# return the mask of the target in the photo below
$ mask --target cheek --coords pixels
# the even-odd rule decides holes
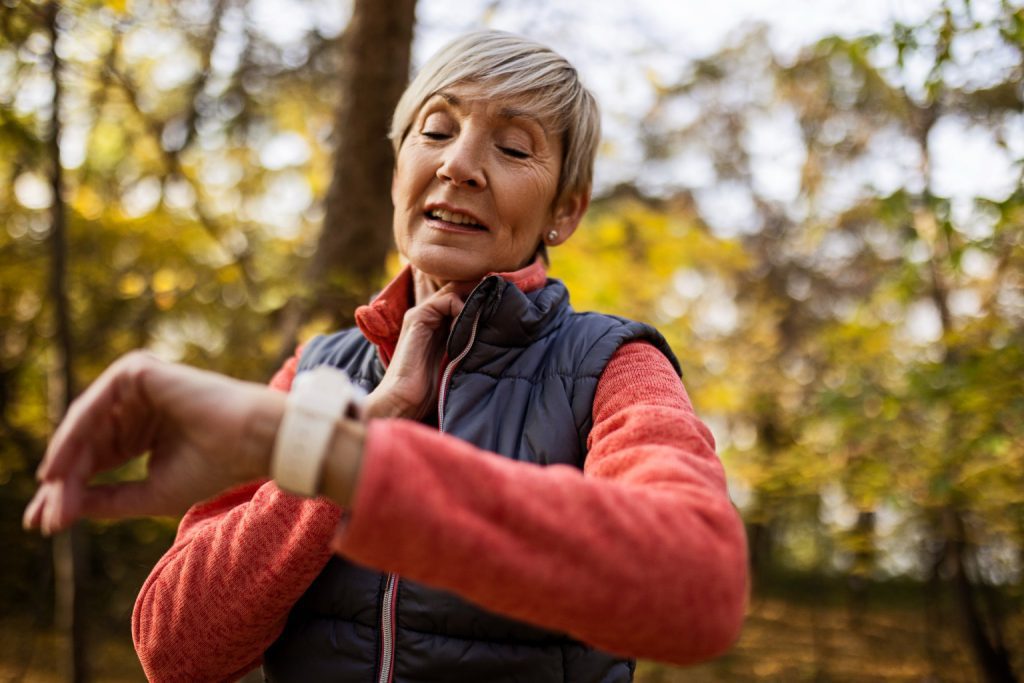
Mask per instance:
[[[406,201],[411,201],[415,199],[426,189],[434,175],[432,168],[430,156],[414,147],[410,147],[407,152],[403,152],[396,167],[396,171],[393,194]]]
[[[392,184],[392,190],[391,194],[393,203],[396,209],[403,208],[408,200],[409,190],[409,184],[408,171],[399,166],[396,170]]]
[[[531,233],[529,237],[533,237],[533,232],[542,233],[544,228],[550,221],[551,209],[554,199],[554,185],[547,176],[537,175],[519,185],[514,192],[510,193],[508,206],[517,213],[524,229]]]
[[[409,154],[403,151],[398,159],[392,181],[391,194],[393,204],[396,209],[404,209],[409,202],[412,191],[412,184],[411,169],[415,167],[413,160],[409,158]]]
[[[393,220],[392,231],[395,245],[400,254],[404,256],[407,254],[407,231],[402,213],[396,210],[393,214]]]

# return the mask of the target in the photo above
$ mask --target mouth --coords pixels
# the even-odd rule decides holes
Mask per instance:
[[[463,232],[486,232],[490,230],[473,215],[458,210],[441,207],[431,207],[424,212],[424,216],[439,228]]]

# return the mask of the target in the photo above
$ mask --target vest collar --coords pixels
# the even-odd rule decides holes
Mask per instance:
[[[378,348],[381,358],[386,367],[394,353],[405,312],[411,307],[413,300],[413,278],[411,266],[406,266],[368,305],[360,306],[355,313],[356,324],[365,337]],[[467,305],[474,304],[472,320],[480,304],[478,291],[488,292],[487,301],[496,294],[496,284],[486,284],[491,280],[505,284],[501,289],[512,285],[511,289],[522,295],[540,290],[545,285],[547,269],[543,259],[538,257],[533,263],[517,271],[506,273],[493,273],[485,277],[468,298]],[[448,343],[451,347],[455,334],[454,327]],[[497,293],[497,302],[502,298],[502,293]],[[467,319],[467,315],[461,315],[459,320]]]
[[[447,350],[450,357],[454,357],[467,346],[474,333],[473,326],[476,321],[475,340],[497,348],[525,347],[557,328],[563,317],[569,313],[568,292],[559,280],[547,279],[544,288],[524,292],[499,276],[487,276],[467,298],[464,309],[454,323],[448,342]]]

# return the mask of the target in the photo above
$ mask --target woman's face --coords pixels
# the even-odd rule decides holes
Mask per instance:
[[[559,237],[547,242],[554,245],[569,237],[587,204],[576,197],[555,204],[562,157],[562,141],[538,113],[529,111],[521,102],[488,98],[485,90],[471,85],[455,85],[431,97],[424,103],[399,151],[392,186],[395,240],[399,250],[416,268],[439,282],[477,280],[489,273],[514,271],[527,263],[548,231],[559,230]]]

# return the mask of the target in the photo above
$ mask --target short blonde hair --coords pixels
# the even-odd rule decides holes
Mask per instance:
[[[396,156],[420,109],[431,96],[456,84],[475,84],[483,86],[496,98],[526,98],[530,106],[554,126],[554,133],[562,135],[563,155],[557,194],[559,199],[573,193],[589,194],[592,183],[594,162],[600,137],[600,116],[595,98],[581,83],[576,69],[564,58],[546,46],[507,32],[487,30],[469,33],[453,40],[429,59],[403,93],[395,109],[389,134]]]

